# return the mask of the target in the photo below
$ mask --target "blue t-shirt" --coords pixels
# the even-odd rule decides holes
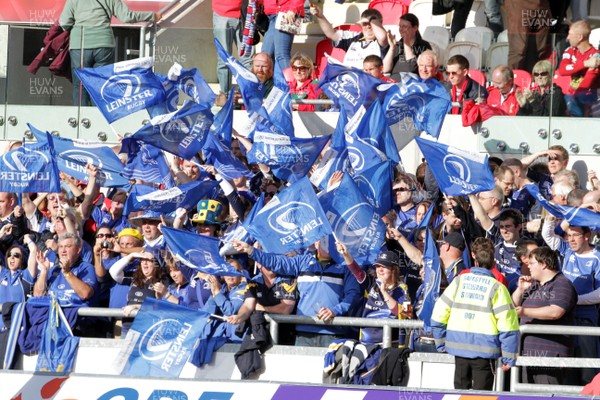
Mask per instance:
[[[81,299],[67,281],[61,271],[61,267],[57,264],[52,267],[48,273],[48,293],[54,293],[61,307],[68,307],[89,306],[89,301]],[[97,280],[94,268],[91,264],[80,259],[72,268],[70,272],[83,282],[92,287],[96,292],[97,288]]]

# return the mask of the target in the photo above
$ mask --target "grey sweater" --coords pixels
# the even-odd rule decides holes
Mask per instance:
[[[131,23],[154,20],[154,12],[144,12],[132,11],[120,0],[67,0],[59,20],[60,25],[66,30],[70,32],[70,49],[91,49],[107,47],[114,47],[115,43],[112,30],[110,26],[110,19],[113,15],[123,23]]]

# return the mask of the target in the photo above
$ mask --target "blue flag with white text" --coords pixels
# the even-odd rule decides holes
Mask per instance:
[[[273,80],[274,84],[268,95],[263,102],[263,106],[259,113],[263,118],[267,118],[277,129],[277,131],[292,137],[294,136],[294,129],[292,117],[292,112],[290,88],[279,66],[279,63],[275,63]]]
[[[381,216],[385,215],[392,207],[392,185],[394,173],[394,161],[388,160],[352,176],[354,181],[363,195]]]
[[[57,158],[56,159],[59,170],[83,182],[87,182],[89,178],[86,168],[87,163],[96,166],[99,170],[96,179],[97,185],[108,187],[123,187],[129,185],[129,181],[120,174],[123,172],[124,166],[121,161],[111,148],[102,142],[81,140],[82,139],[70,139],[52,136],[52,141]],[[39,143],[48,143],[46,133],[45,133],[27,124]]]
[[[494,179],[488,163],[488,156],[473,153],[440,143],[418,137],[414,137],[433,174],[441,191],[448,195],[459,196],[486,191],[493,189],[495,185]]]
[[[398,150],[390,128],[384,116],[381,104],[378,101],[373,103],[362,117],[356,128],[352,133],[364,142],[372,146],[384,154],[389,159],[396,163],[400,162]]]
[[[436,138],[438,137],[445,117],[451,108],[451,100],[448,92],[442,84],[435,79],[420,80],[416,74],[401,74],[401,82],[382,85],[378,87],[384,97],[383,102],[383,108],[386,119],[390,126],[401,121],[406,124],[409,120],[418,131],[424,131]]]
[[[181,207],[187,210],[194,209],[199,201],[213,193],[218,184],[216,181],[195,181],[177,186],[164,190],[158,190],[146,185],[134,185],[132,190],[127,198],[124,213],[125,215],[132,211],[151,210],[158,211],[164,214],[170,213]]]
[[[384,82],[363,71],[353,68],[345,66],[328,56],[328,63],[320,78],[319,88],[340,108],[344,108],[350,118],[361,109],[363,113],[378,97],[377,87]]]
[[[246,166],[242,161],[235,157],[229,148],[217,138],[213,132],[209,131],[202,150],[207,165],[214,165],[215,168],[224,179],[229,181],[243,176],[250,177],[254,175]]]
[[[117,360],[117,366],[121,375],[130,376],[144,376],[177,378],[191,355],[196,341],[204,329],[210,314],[203,311],[174,304],[164,300],[147,297],[139,310],[125,339]]]
[[[340,109],[337,124],[335,130],[332,135],[329,145],[326,149],[318,163],[310,178],[311,182],[317,187],[322,190],[326,188],[329,180],[335,171],[349,171],[350,167],[350,163],[348,155],[348,150],[346,146],[345,130],[347,119],[344,109]]]
[[[421,308],[417,314],[417,317],[423,321],[426,329],[430,328],[431,322],[431,317],[435,303],[439,297],[439,293],[441,280],[441,269],[439,257],[437,251],[437,247],[432,234],[428,227],[426,231],[424,254],[424,288],[423,303]]]
[[[232,88],[225,104],[217,113],[215,116],[211,129],[220,139],[222,143],[231,148],[232,141],[233,119],[234,103],[233,105],[235,89]]]
[[[527,190],[540,204],[544,208],[551,214],[557,218],[566,220],[571,226],[584,226],[588,227],[592,230],[600,230],[600,214],[588,209],[568,206],[564,206],[548,201],[540,192],[538,187],[533,184],[524,185]]]
[[[191,101],[187,101],[180,109],[173,113],[161,115],[151,119],[149,123],[145,125],[133,135],[124,139],[123,142],[131,140],[140,140],[153,145],[184,159],[189,160],[193,158],[200,150],[213,121],[213,115],[209,108],[205,105],[195,103]]]
[[[205,105],[210,108],[213,104],[216,98],[216,96],[200,72],[195,68],[190,69],[181,69],[178,78],[177,83],[179,90],[186,94],[196,103]]]
[[[101,112],[109,123],[157,104],[163,103],[166,99],[166,95],[162,83],[152,72],[153,60],[152,56],[138,59],[124,61],[113,64],[95,68],[82,68],[74,71],[79,78]]]
[[[46,137],[46,142],[31,143],[8,152],[4,154],[0,157],[0,191],[11,193],[59,192],[60,192],[60,183],[59,172],[53,145],[52,138],[49,134],[45,133]]]
[[[224,276],[244,276],[239,272],[219,254],[219,239],[173,228],[163,227],[162,232],[168,248],[176,259],[185,265],[195,270],[213,275]]]
[[[140,180],[144,182],[162,185],[166,189],[174,187],[175,183],[169,167],[162,150],[150,144],[138,140],[124,141],[121,149],[121,153],[128,153],[128,160],[122,172],[122,176],[130,180]]]
[[[348,173],[344,173],[342,180],[337,188],[320,197],[320,201],[331,225],[334,237],[329,236],[328,249],[331,256],[338,262],[342,262],[343,258],[336,250],[335,239],[346,245],[349,252],[359,265],[368,265],[373,263],[379,255],[381,247],[385,238],[386,226],[380,216],[375,209],[362,194],[359,188]]]
[[[266,252],[280,254],[284,254],[295,250],[306,249],[324,236],[331,233],[331,228],[309,180],[305,177],[299,180],[276,195],[263,207],[258,201],[255,205],[259,211],[251,214],[246,218],[244,225],[249,233],[260,242]]]
[[[179,91],[176,82],[169,79],[166,75],[155,73],[156,78],[160,81],[162,85],[165,92],[165,101],[152,106],[147,109],[148,112],[151,118],[153,118],[159,115],[171,113],[177,110],[179,99]]]
[[[246,108],[249,113],[254,112],[259,112],[262,106],[264,94],[266,89],[263,83],[239,61],[228,53],[215,37],[214,42],[218,55],[221,59],[228,66],[239,87]]]
[[[259,131],[262,121],[254,134],[254,143],[247,155],[248,162],[264,164],[270,166],[275,176],[279,178],[292,183],[301,178],[306,176],[315,162],[330,136],[319,136],[311,138],[298,138],[281,135],[263,131]]]

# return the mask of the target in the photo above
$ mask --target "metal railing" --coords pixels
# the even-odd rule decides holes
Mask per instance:
[[[265,314],[266,319],[270,324],[270,331],[274,344],[279,344],[279,324],[293,324],[339,326],[382,328],[383,332],[382,348],[392,347],[392,329],[405,329],[410,330],[423,329],[423,322],[419,320],[378,319],[351,317],[336,317],[331,321],[325,322],[315,317],[295,315]],[[510,382],[511,392],[524,391],[574,393],[579,393],[583,387],[579,386],[560,385],[560,389],[555,385],[528,384],[519,382],[520,367],[530,366],[545,367],[600,368],[600,358],[552,357],[540,357],[518,356],[515,367],[511,368]],[[600,336],[600,327],[559,326],[539,325],[521,325],[520,330],[521,336],[525,334],[571,335]],[[100,317],[107,317],[121,319],[124,315],[122,309],[83,307],[78,310],[79,316]],[[504,388],[504,372],[499,361],[497,371],[495,389],[501,392]],[[436,359],[436,362],[448,362],[452,358],[445,358],[442,360]],[[133,317],[138,314],[135,310],[128,316]],[[518,355],[521,351],[521,341],[520,339]]]

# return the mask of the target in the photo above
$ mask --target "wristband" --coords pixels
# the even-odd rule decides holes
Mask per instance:
[[[66,278],[72,275],[72,274],[70,271],[66,273],[63,272],[63,276]]]

